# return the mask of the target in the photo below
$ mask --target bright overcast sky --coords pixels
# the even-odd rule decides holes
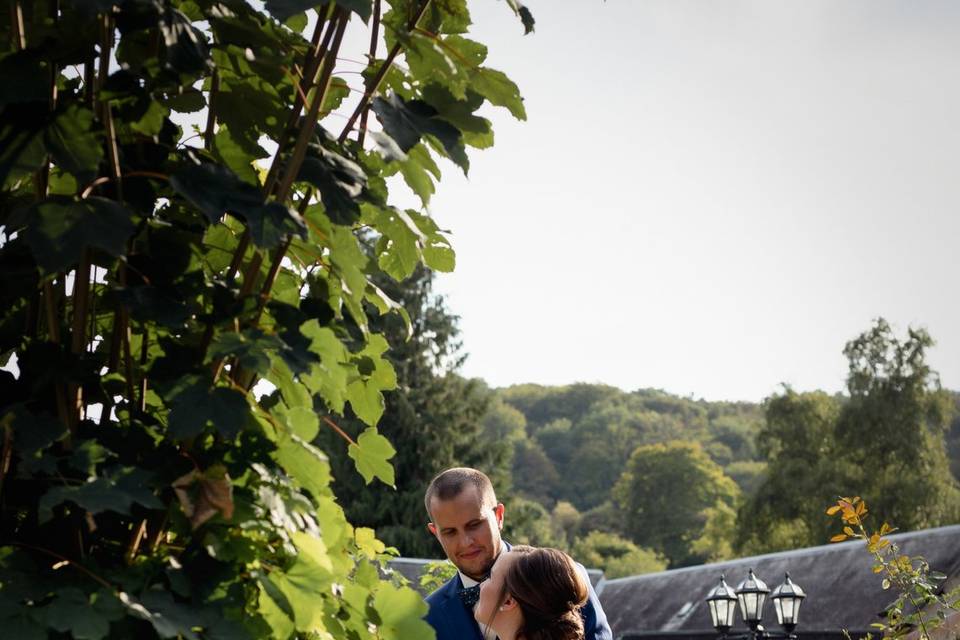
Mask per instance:
[[[842,345],[882,314],[903,333],[908,325],[926,327],[938,343],[928,356],[947,387],[960,388],[960,305],[956,300],[960,230],[960,2],[905,1],[528,0],[537,20],[537,33],[526,37],[503,2],[472,2],[476,37],[491,47],[488,65],[504,70],[522,87],[530,121],[519,124],[495,111],[496,147],[473,155],[469,181],[449,165],[430,209],[453,235],[459,266],[438,284],[461,321],[468,361],[463,372],[492,384],[602,382],[628,389],[654,387],[710,399],[761,400],[785,382],[799,389],[841,390],[846,373]]]

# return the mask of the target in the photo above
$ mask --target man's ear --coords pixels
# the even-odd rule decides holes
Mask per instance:
[[[427,527],[429,531],[432,535],[437,536],[437,530],[435,524],[431,522],[427,522]]]
[[[503,503],[498,503],[494,509],[495,516],[498,524],[498,528],[502,530],[503,526],[505,507]]]

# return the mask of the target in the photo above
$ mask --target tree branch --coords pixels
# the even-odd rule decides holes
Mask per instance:
[[[374,0],[373,13],[373,21],[370,45],[368,55],[370,64],[376,59],[377,48],[379,37],[379,32],[381,13],[381,0]],[[369,115],[369,100],[361,113],[358,138],[358,145],[362,148],[365,137],[368,117]],[[370,88],[372,84],[372,79],[368,79],[366,83],[367,94],[370,93]]]
[[[345,141],[359,116],[368,106],[373,96],[378,90],[380,85],[401,49],[401,45],[398,41],[391,49],[387,57],[374,78],[369,84],[367,90],[349,119],[338,139],[341,144]],[[409,30],[413,30],[428,8],[430,0],[425,0],[409,24]]]

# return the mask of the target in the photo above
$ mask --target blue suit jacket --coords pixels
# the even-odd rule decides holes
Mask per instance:
[[[458,592],[463,586],[458,573],[441,587],[427,597],[429,608],[426,620],[435,630],[437,640],[484,640],[479,627],[475,620],[472,611],[468,611],[459,598]],[[589,597],[581,612],[584,619],[585,640],[613,640],[612,632],[597,596],[584,568],[578,564],[579,569],[588,586]]]

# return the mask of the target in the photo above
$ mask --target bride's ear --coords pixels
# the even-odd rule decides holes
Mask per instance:
[[[508,593],[504,601],[500,607],[499,606],[499,611],[504,612],[510,611],[516,609],[518,605],[517,601]]]

